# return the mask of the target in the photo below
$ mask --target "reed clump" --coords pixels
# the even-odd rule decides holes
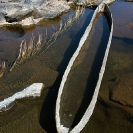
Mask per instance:
[[[37,53],[43,51],[45,51],[55,40],[56,42],[57,37],[66,30],[70,28],[74,22],[78,20],[84,13],[85,9],[84,7],[80,7],[80,6],[76,8],[75,14],[73,14],[69,15],[68,20],[65,22],[61,21],[58,27],[59,28],[54,28],[56,27],[52,26],[53,27],[53,31],[54,31],[52,35],[49,38],[48,36],[47,29],[46,27],[46,32],[43,38],[42,34],[39,34],[38,32],[38,39],[36,43],[35,41],[35,37],[32,33],[32,37],[30,38],[30,42],[28,43],[27,44],[26,40],[22,40],[21,44],[20,45],[19,55],[18,56],[10,69],[11,72],[14,68],[16,68],[17,67],[25,61],[32,57],[33,56]]]
[[[0,79],[2,77],[6,69],[6,66],[5,61],[2,61],[0,65]]]
[[[73,24],[75,22],[82,16],[83,16],[83,15],[85,11],[85,7],[81,7],[79,5],[76,9],[75,13],[70,15],[69,14],[68,20],[64,21],[66,22],[61,21],[57,30],[54,26],[52,26],[54,30],[54,31],[50,38],[46,44],[45,46],[44,44],[44,49],[42,50],[46,50],[55,40],[56,42],[57,37],[62,33],[70,28]]]
[[[35,38],[33,34],[32,35],[31,39],[30,37],[30,42],[28,43],[27,44],[26,40],[22,40],[21,44],[20,45],[19,54],[17,58],[10,69],[11,72],[14,68],[15,68],[21,64],[26,60],[30,58],[38,52],[39,52],[42,47],[42,34],[39,34],[38,32],[38,38],[37,42],[35,42]]]

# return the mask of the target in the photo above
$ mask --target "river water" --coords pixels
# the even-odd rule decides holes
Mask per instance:
[[[0,61],[4,60],[6,61],[7,69],[1,79],[0,77],[0,98],[1,100],[11,95],[17,91],[20,90],[34,82],[44,82],[45,87],[41,97],[37,99],[25,99],[18,101],[13,108],[0,114],[0,133],[25,133],[46,133],[44,132],[52,133],[56,133],[55,120],[55,104],[59,86],[65,69],[73,53],[76,49],[79,41],[90,21],[94,11],[90,9],[86,9],[85,14],[68,29],[58,36],[57,40],[46,50],[37,54],[26,61],[16,68],[11,72],[8,71],[10,67],[17,57],[21,40],[25,39],[28,42],[33,33],[37,40],[38,33],[46,34],[46,28],[49,37],[54,31],[52,24],[55,28],[59,26],[60,20],[65,20],[69,18],[69,15],[74,13],[73,9],[72,11],[55,20],[41,22],[39,26],[33,27],[29,29],[24,29],[20,27],[14,28],[9,27],[5,29],[0,29]],[[85,133],[113,133],[129,133],[133,131],[132,121],[133,123],[133,111],[132,107],[122,105],[109,99],[110,91],[116,86],[121,83],[121,77],[125,75],[132,74],[133,70],[133,56],[132,52],[133,48],[133,12],[132,3],[124,2],[116,2],[110,7],[112,12],[114,20],[114,27],[113,38],[105,72],[95,110],[90,120],[82,132]],[[109,29],[106,20],[104,16],[99,16],[96,22],[90,37],[86,42],[84,48],[81,52],[81,56],[78,57],[78,61],[75,65],[76,68],[70,76],[70,81],[68,84],[67,88],[69,88],[68,93],[64,93],[64,104],[65,110],[61,114],[63,117],[65,115],[63,124],[73,127],[79,120],[88,105],[87,94],[92,97],[93,91],[85,89],[90,87],[94,87],[97,79],[96,76],[99,71],[96,67],[100,65],[103,55],[102,51],[106,45],[109,33]],[[80,105],[85,91],[85,97],[83,100],[84,105]],[[91,68],[93,68],[93,70],[90,75]],[[89,81],[90,77],[94,79]],[[73,117],[78,114],[77,118]],[[129,81],[127,77],[125,81]],[[76,92],[73,91],[77,88]],[[77,109],[81,107],[80,110]]]

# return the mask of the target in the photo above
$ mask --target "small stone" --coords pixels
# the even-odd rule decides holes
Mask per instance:
[[[70,117],[73,115],[70,113],[69,116]]]
[[[131,87],[128,88],[131,89]]]

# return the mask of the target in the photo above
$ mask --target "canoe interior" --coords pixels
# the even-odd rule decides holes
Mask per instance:
[[[96,19],[95,20],[93,28],[90,35],[87,39],[78,56],[74,63],[74,64],[67,78],[67,80],[65,84],[61,98],[60,108],[60,112],[61,124],[65,126],[65,127],[72,128],[76,126],[78,124],[86,110],[88,106],[89,105],[95,89],[99,74],[102,63],[106,48],[109,36],[110,30],[110,28],[106,19],[105,16],[97,15]]]

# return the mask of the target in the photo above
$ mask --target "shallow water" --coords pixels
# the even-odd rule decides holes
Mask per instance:
[[[70,58],[77,47],[78,42],[89,22],[94,11],[87,9],[85,15],[78,21],[68,30],[61,34],[55,42],[44,52],[36,55],[21,65],[12,72],[6,71],[5,75],[0,79],[0,97],[1,101],[3,98],[11,95],[15,92],[29,85],[34,82],[43,82],[46,86],[40,98],[32,100],[25,99],[18,101],[12,109],[6,112],[0,113],[0,133],[8,133],[6,132],[14,133],[25,133],[34,133],[38,132],[43,133],[47,132],[50,133],[56,133],[55,122],[55,103],[59,87],[63,73],[67,65]],[[114,29],[113,38],[110,51],[105,73],[104,76],[101,87],[97,104],[93,114],[85,129],[83,129],[83,133],[108,133],[129,133],[133,131],[132,121],[133,115],[133,109],[130,107],[121,105],[118,103],[109,100],[109,89],[112,88],[118,84],[122,76],[129,73],[133,73],[133,56],[132,52],[133,48],[132,41],[133,43],[133,37],[132,35],[133,31],[131,26],[133,22],[132,11],[133,13],[132,3],[116,2],[111,8],[114,20]],[[54,29],[51,25],[58,25],[60,21],[60,18],[55,21],[42,22],[40,26],[34,27],[30,29],[19,29],[19,31],[15,29],[9,28],[6,30],[0,30],[0,61],[6,60],[6,65],[10,65],[17,57],[21,40],[24,39],[28,41],[33,32],[37,38],[38,31],[40,33],[46,34],[46,24],[47,26],[49,37]],[[91,66],[87,60],[91,57],[89,51],[89,47],[96,52],[97,48],[87,44],[86,42],[86,48],[85,46],[82,52],[85,53],[78,62],[79,66],[75,72],[80,75],[85,73],[86,77],[83,77],[86,82],[82,83],[84,87],[87,83],[89,72],[89,66]],[[102,38],[97,31],[98,29],[102,35],[102,30],[107,30],[106,28],[102,29],[104,18],[101,17],[97,24],[96,22],[97,28],[93,30],[95,34],[98,35],[99,40]],[[82,95],[76,95],[79,98],[78,107],[81,103]],[[94,41],[93,44],[97,44],[98,39],[94,38],[91,39]],[[78,94],[82,93],[83,95],[84,90],[79,88]],[[69,12],[68,14],[64,14],[63,19],[67,19]],[[79,87],[79,85],[76,81],[74,86]],[[74,106],[75,115],[77,106]],[[78,70],[82,68],[83,72]],[[116,82],[114,82],[116,76],[117,78]],[[87,69],[88,73],[84,70]],[[78,79],[82,81],[84,79]],[[77,123],[77,119],[74,124]],[[90,42],[89,38],[87,41]],[[72,106],[70,109],[72,110]],[[74,77],[73,80],[74,83]],[[68,113],[69,116],[69,110]]]
[[[78,41],[83,33],[85,29],[88,24],[93,13],[93,11],[88,9],[83,18],[76,22],[75,21],[73,27],[68,30],[68,29],[58,37],[58,38],[48,49],[43,52],[39,53],[33,57],[29,59],[22,64],[11,72],[7,70],[3,77],[0,79],[1,87],[0,91],[1,95],[0,98],[1,100],[6,97],[11,95],[15,92],[29,85],[34,82],[44,82],[45,88],[41,97],[41,98],[32,101],[24,100],[19,100],[15,106],[11,110],[4,112],[0,114],[0,132],[29,132],[27,131],[36,132],[56,132],[54,120],[54,107],[58,90],[62,75],[70,58],[77,47]],[[1,57],[1,60],[6,60],[6,65],[10,64],[15,60],[18,53],[19,46],[22,39],[29,40],[32,31],[34,35],[41,33],[46,34],[46,27],[47,29],[47,33],[50,37],[51,32],[53,29],[53,20],[52,25],[44,26],[40,27],[40,26],[36,27],[33,32],[32,30],[27,32],[21,36],[15,36],[17,33],[14,32],[11,38],[14,39],[8,43],[10,47],[3,44],[8,40],[4,39],[1,44],[6,50],[5,46],[9,49],[14,48],[14,52],[13,54],[12,50],[7,52],[4,49],[3,54],[11,54],[15,57],[5,56]],[[63,15],[62,19],[68,19],[69,15],[75,11],[71,11],[70,13]],[[8,36],[10,32],[2,30],[3,33]],[[28,127],[29,120],[33,122]],[[56,22],[54,28],[60,24]],[[52,87],[52,85],[56,78],[56,82]],[[11,46],[12,42],[13,42],[15,46]],[[57,76],[59,71],[59,75],[57,79]],[[16,127],[16,123],[17,124],[19,128]],[[14,55],[15,51],[17,55]]]

